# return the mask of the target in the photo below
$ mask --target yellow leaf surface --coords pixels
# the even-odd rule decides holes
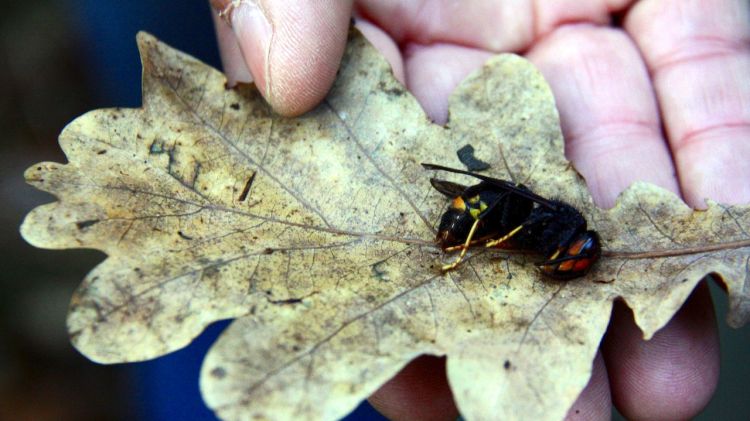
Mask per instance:
[[[701,278],[712,272],[723,278],[730,295],[729,323],[739,327],[749,318],[750,208],[710,203],[707,211],[693,211],[672,194],[651,185],[637,183],[622,194],[613,210],[595,208],[582,179],[564,158],[562,137],[552,94],[540,74],[525,60],[508,54],[494,58],[457,88],[450,102],[450,123],[444,127],[430,123],[413,97],[393,77],[385,60],[357,33],[352,33],[337,81],[325,101],[313,111],[298,118],[281,118],[272,112],[252,85],[227,90],[223,74],[141,33],[138,38],[143,64],[143,108],[95,110],[73,121],[59,137],[69,164],[41,163],[26,171],[28,182],[55,195],[59,200],[33,210],[22,224],[22,234],[31,244],[48,248],[95,248],[109,256],[88,275],[72,299],[68,324],[73,344],[90,359],[106,363],[147,360],[184,347],[212,321],[236,317],[211,350],[203,365],[201,385],[207,403],[224,419],[335,419],[345,415],[419,354],[447,355],[448,377],[459,409],[466,419],[562,419],[589,379],[593,358],[606,328],[614,299],[625,299],[647,339],[671,318]],[[455,151],[466,144],[473,145],[479,158],[491,164],[490,176],[523,182],[540,195],[562,199],[578,208],[602,237],[604,256],[587,276],[563,283],[542,276],[535,270],[536,255],[477,250],[457,270],[441,273],[440,264],[449,260],[434,243],[435,227],[446,204],[445,198],[431,187],[421,161],[461,168]],[[450,174],[449,179],[467,184],[466,177]]]

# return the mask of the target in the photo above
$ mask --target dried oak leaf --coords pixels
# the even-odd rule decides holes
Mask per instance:
[[[707,211],[692,211],[671,193],[643,183],[629,188],[610,211],[594,207],[584,182],[565,159],[554,99],[540,74],[523,59],[509,55],[496,57],[458,87],[450,102],[450,125],[431,125],[412,96],[393,78],[388,65],[360,35],[352,33],[335,86],[320,107],[298,119],[275,116],[252,85],[226,90],[224,75],[142,33],[138,38],[143,64],[143,108],[96,110],[73,121],[59,137],[69,164],[41,163],[27,170],[27,181],[59,199],[32,211],[22,226],[23,237],[36,246],[50,248],[82,247],[103,250],[109,257],[88,275],[72,300],[68,322],[73,344],[92,360],[108,363],[150,359],[183,347],[215,319],[237,318],[214,345],[203,365],[201,386],[207,402],[223,419],[333,419],[343,416],[419,354],[447,355],[447,374],[459,409],[467,419],[561,419],[587,383],[596,351],[608,322],[613,299],[625,299],[647,339],[669,320],[704,274],[714,273],[724,281],[730,294],[730,323],[736,327],[748,321],[750,218],[749,208],[709,203]],[[588,276],[564,283],[541,277],[534,268],[535,256],[478,251],[457,270],[442,274],[438,268],[444,257],[433,244],[434,227],[447,200],[431,188],[420,161],[457,166],[456,149],[471,143],[479,157],[492,165],[492,176],[522,181],[543,195],[561,198],[579,208],[602,237],[606,255]]]

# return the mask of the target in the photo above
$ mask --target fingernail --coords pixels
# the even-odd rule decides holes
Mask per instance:
[[[239,43],[242,53],[257,86],[267,99],[271,96],[270,87],[268,83],[270,42],[272,35],[272,27],[264,12],[256,1],[240,1],[232,12],[231,17],[231,24]]]

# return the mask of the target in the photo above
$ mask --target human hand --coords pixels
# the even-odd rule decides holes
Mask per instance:
[[[726,203],[750,202],[750,79],[750,5],[742,0],[711,2],[671,0],[567,0],[551,2],[477,2],[370,0],[353,3],[340,0],[292,2],[256,0],[210,0],[216,11],[225,11],[223,20],[214,12],[221,53],[230,83],[253,79],[273,107],[282,114],[295,115],[313,108],[325,95],[333,81],[344,47],[353,6],[358,17],[358,27],[391,63],[395,74],[409,89],[436,123],[446,122],[448,96],[458,82],[496,52],[519,52],[537,65],[552,87],[559,109],[568,158],[585,177],[596,204],[608,208],[622,190],[635,180],[649,181],[680,194],[691,206],[703,208],[705,196]],[[684,419],[696,415],[711,398],[718,378],[719,348],[713,308],[706,285],[701,285],[667,326],[648,341],[643,341],[627,307],[617,303],[589,384],[575,404],[568,418],[608,419],[612,400],[628,419]],[[391,419],[455,419],[457,412],[447,385],[443,359],[422,356],[370,397],[372,404]]]

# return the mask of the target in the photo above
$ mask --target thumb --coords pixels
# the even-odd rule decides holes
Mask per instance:
[[[264,0],[211,0],[217,18],[217,30],[222,60],[231,83],[246,79],[248,69],[261,93],[276,111],[283,115],[298,115],[311,109],[325,96],[333,82],[345,47],[352,6],[351,1],[331,0],[278,1]]]

